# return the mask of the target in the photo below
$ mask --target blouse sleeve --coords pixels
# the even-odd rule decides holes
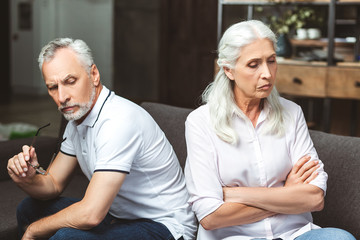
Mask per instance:
[[[328,176],[324,169],[324,165],[319,158],[310,136],[306,122],[301,108],[297,105],[297,110],[295,116],[295,132],[294,137],[291,144],[291,157],[293,165],[302,157],[306,155],[310,155],[312,160],[318,160],[321,167],[317,169],[319,174],[314,180],[309,183],[316,186],[317,186],[323,190],[326,194]]]
[[[199,221],[208,215],[213,212],[223,204],[223,197],[222,186],[219,180],[217,165],[217,154],[211,139],[209,130],[206,125],[207,125],[203,118],[197,115],[190,114],[185,123],[185,133],[187,148],[187,159],[185,169],[185,174],[187,187],[190,194],[189,202],[192,204],[192,209],[195,213]]]

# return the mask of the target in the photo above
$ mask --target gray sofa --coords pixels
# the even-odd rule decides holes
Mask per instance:
[[[309,130],[320,158],[325,163],[325,169],[329,175],[328,188],[327,194],[325,198],[325,206],[324,211],[313,213],[314,222],[323,227],[336,227],[344,229],[350,232],[358,239],[360,239],[360,191],[358,186],[360,185],[360,138],[334,135],[318,131]],[[24,139],[4,142],[0,142],[0,187],[3,191],[0,201],[0,239],[9,240],[16,239],[16,219],[15,214],[17,205],[26,195],[8,178],[6,167],[7,159],[12,156],[20,150],[22,145],[31,143],[31,139]],[[186,156],[186,149],[184,133],[184,123],[187,116],[193,109],[190,109],[177,107],[156,103],[145,102],[140,105],[149,112],[162,129],[173,146],[182,167],[184,167]],[[39,137],[36,146],[38,154],[41,159],[49,159],[56,148],[59,139],[47,137]],[[78,173],[63,194],[67,196],[82,197],[88,182],[84,176]],[[45,167],[47,162],[41,162]],[[59,135],[61,136],[62,130]]]

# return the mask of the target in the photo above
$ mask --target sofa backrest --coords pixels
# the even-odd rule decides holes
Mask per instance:
[[[313,213],[314,222],[322,227],[337,227],[347,230],[353,234],[356,239],[360,239],[360,137],[341,136],[318,131],[310,130],[310,134],[320,159],[324,162],[325,170],[329,176],[327,184],[328,187],[325,199],[325,206],[322,211]]]
[[[325,170],[329,176],[327,193],[325,199],[325,206],[323,211],[313,213],[314,223],[322,227],[336,227],[344,229],[352,233],[358,239],[360,239],[360,138],[355,137],[341,136],[311,130],[309,131],[320,159],[325,163]],[[185,122],[186,118],[192,109],[176,107],[157,103],[144,102],[140,105],[149,112],[164,132],[172,145],[179,159],[181,166],[184,167],[187,153],[184,132],[185,134]]]
[[[193,109],[183,108],[178,107],[157,103],[144,102],[141,105],[154,119],[160,127],[164,132],[167,138],[172,145],[180,163],[180,164],[183,169],[185,164],[187,153],[185,139],[185,122],[186,118]]]

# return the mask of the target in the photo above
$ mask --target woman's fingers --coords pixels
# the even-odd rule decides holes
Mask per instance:
[[[304,166],[304,170],[305,170],[303,174],[301,176],[301,180],[302,178],[303,182],[311,176],[312,176],[312,174],[316,172],[316,171],[320,166],[318,161],[312,161],[310,162]]]
[[[311,157],[307,155],[305,156],[304,156],[297,161],[293,167],[292,171],[294,174],[298,174],[299,172],[302,168],[311,158]],[[301,172],[300,175],[302,175]]]
[[[299,170],[298,173],[299,176],[303,176],[305,174],[310,170],[310,171],[314,169],[312,168],[318,165],[318,161],[309,161],[304,164],[302,166]]]
[[[308,184],[309,183],[313,180],[318,176],[318,173],[319,172],[315,171],[304,181],[304,184]],[[317,169],[319,167],[318,165]]]
[[[289,186],[299,184],[308,183],[315,179],[316,178],[318,174],[317,170],[320,166],[318,160],[312,161],[310,161],[311,157],[309,156],[304,156],[298,160],[289,174],[285,182],[285,186]]]

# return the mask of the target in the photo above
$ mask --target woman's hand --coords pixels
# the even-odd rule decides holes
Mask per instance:
[[[311,157],[309,156],[304,156],[297,161],[288,175],[284,185],[285,187],[292,186],[299,184],[307,184],[313,180],[317,177],[318,173],[316,170],[320,167],[319,162],[320,161],[310,161]]]

